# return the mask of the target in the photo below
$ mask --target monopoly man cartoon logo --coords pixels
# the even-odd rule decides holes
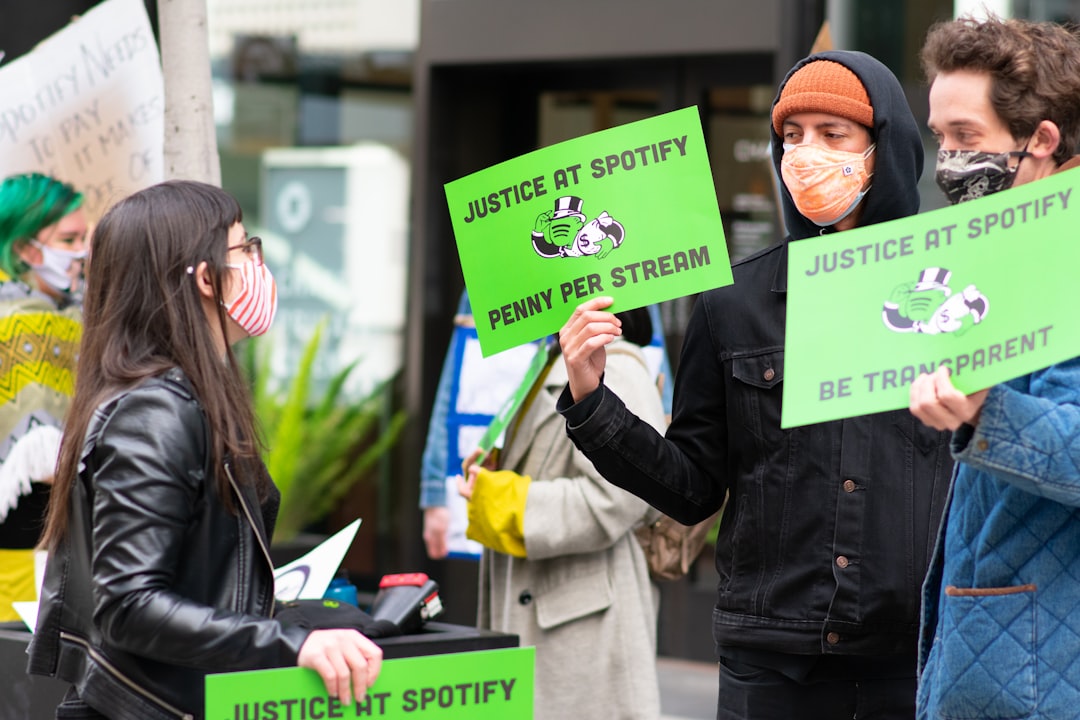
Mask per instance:
[[[591,220],[582,212],[583,199],[573,196],[564,196],[556,200],[554,210],[545,211],[537,217],[531,238],[533,247],[537,254],[545,258],[594,256],[598,259],[603,259],[622,244],[625,234],[624,226],[604,211]]]

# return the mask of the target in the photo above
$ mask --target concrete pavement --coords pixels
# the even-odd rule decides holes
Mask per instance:
[[[660,657],[656,660],[660,687],[662,720],[714,720],[716,713],[718,678],[718,671],[715,663],[692,661],[680,658]]]

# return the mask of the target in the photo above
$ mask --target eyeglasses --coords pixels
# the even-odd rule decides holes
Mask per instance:
[[[256,266],[260,266],[264,265],[262,242],[261,238],[257,237],[251,237],[241,244],[227,247],[227,253],[237,249],[241,249],[247,259],[255,261]]]

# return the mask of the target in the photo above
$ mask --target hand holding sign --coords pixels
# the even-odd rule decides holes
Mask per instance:
[[[476,482],[476,478],[482,468],[494,470],[493,455],[485,453],[482,449],[478,448],[471,453],[462,463],[462,475],[457,476],[457,485],[459,494],[467,501],[471,501]]]
[[[613,299],[605,296],[592,299],[578,306],[558,334],[568,375],[568,382],[573,399],[576,403],[597,389],[606,366],[606,355],[605,346],[621,334],[621,321],[613,314],[604,310],[612,305]]]
[[[358,703],[363,701],[367,691],[377,680],[382,664],[382,650],[372,641],[353,629],[313,630],[300,649],[297,666],[315,670],[323,680],[328,695],[338,698],[343,705],[349,705],[353,696]]]
[[[988,390],[984,389],[966,396],[952,385],[949,368],[944,365],[931,374],[922,374],[912,383],[910,395],[911,399],[911,412],[925,424],[938,430],[949,430],[954,431],[964,424],[977,425],[979,415]]]

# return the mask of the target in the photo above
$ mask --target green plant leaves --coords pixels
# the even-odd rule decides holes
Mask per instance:
[[[320,397],[316,397],[312,387],[313,372],[321,345],[325,322],[320,322],[305,348],[293,380],[285,392],[274,392],[270,386],[268,349],[249,339],[241,360],[249,375],[255,411],[267,442],[263,459],[282,496],[274,540],[281,541],[294,537],[305,527],[325,517],[355,484],[370,477],[375,464],[392,449],[400,436],[406,421],[405,412],[391,408],[391,379],[383,382],[358,401],[348,401],[342,397],[346,382],[360,361],[353,361],[330,379]]]

